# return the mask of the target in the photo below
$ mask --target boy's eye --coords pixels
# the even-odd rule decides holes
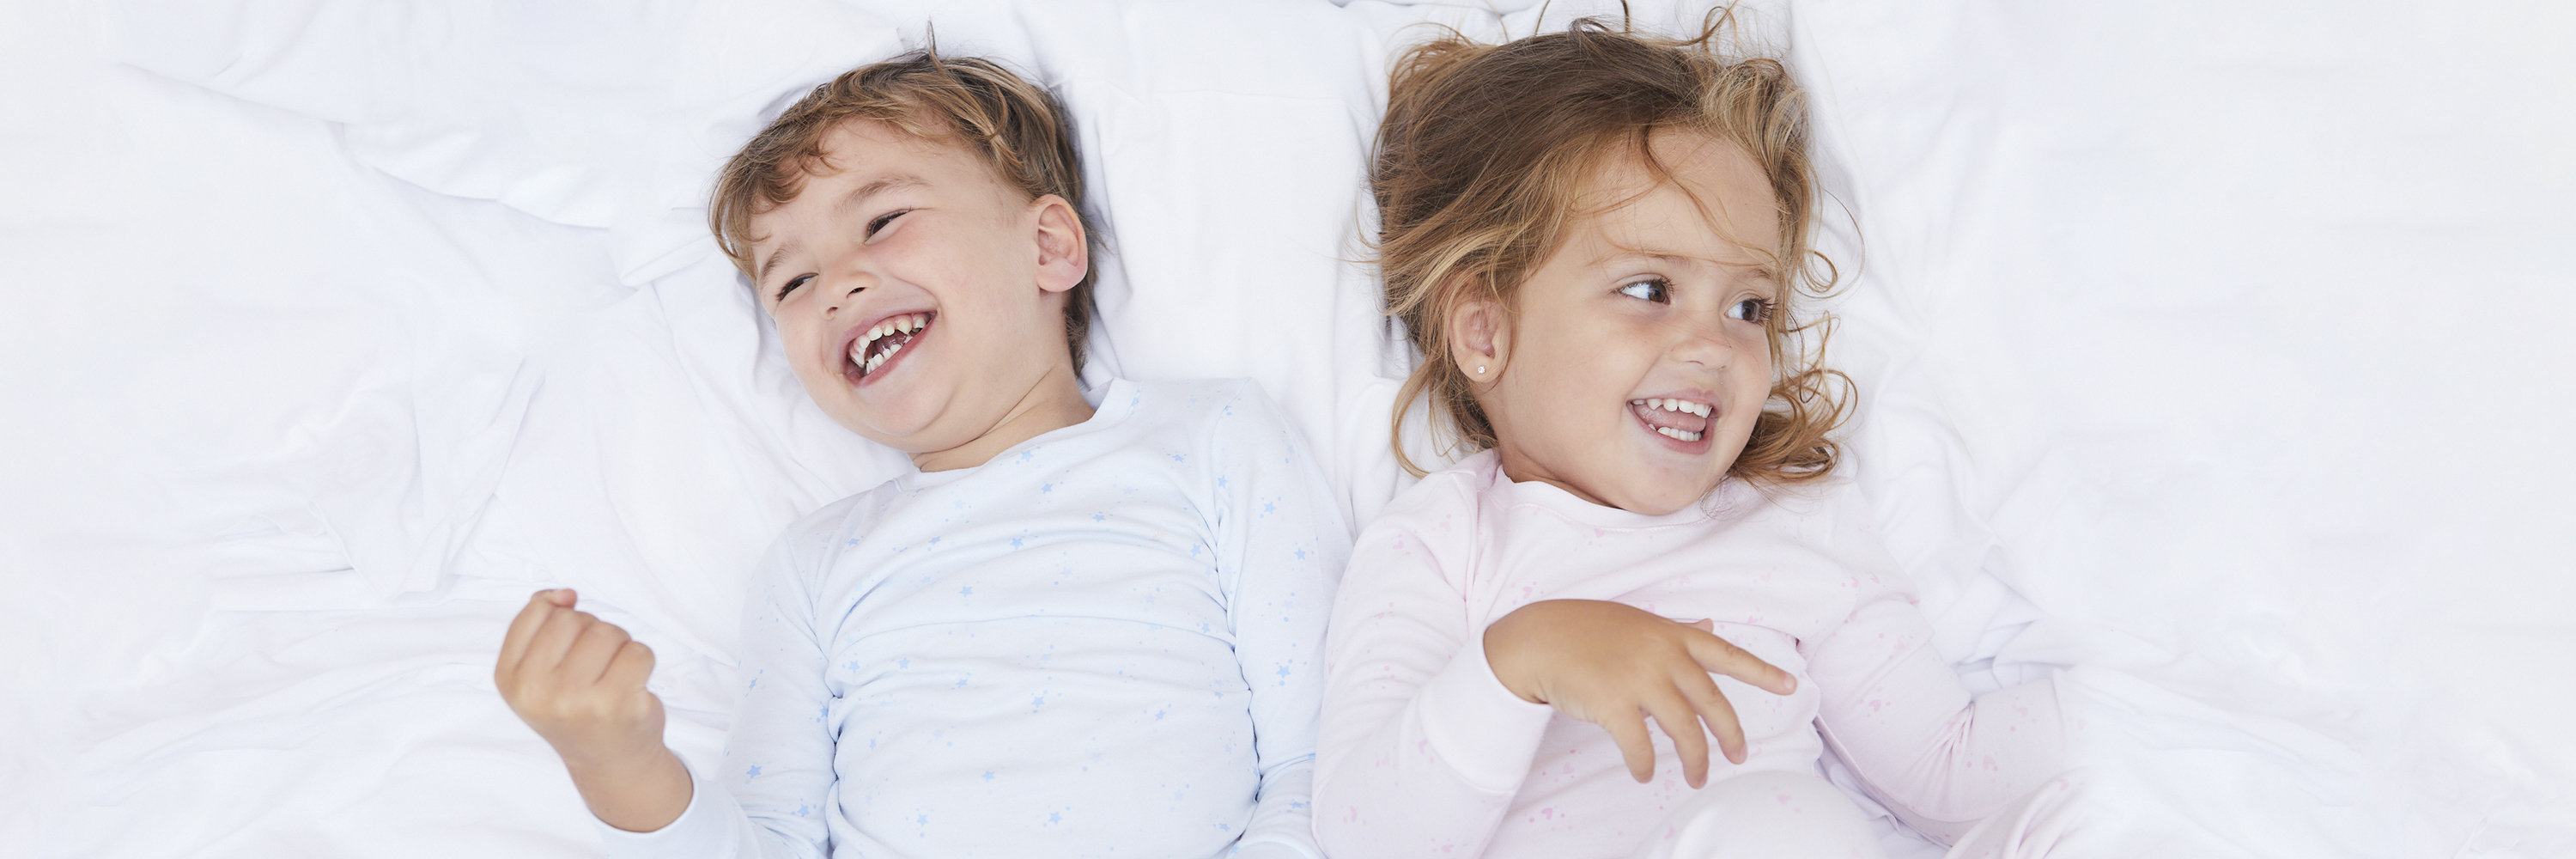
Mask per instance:
[[[871,220],[867,225],[865,234],[871,237],[889,224],[895,219],[909,212],[911,210],[897,210],[879,216]]]
[[[1747,298],[1730,307],[1727,314],[1731,318],[1757,323],[1765,323],[1770,320],[1773,309],[1773,301],[1757,298]]]
[[[790,292],[812,279],[813,275],[799,275],[785,282],[776,293],[775,300],[783,300]]]
[[[1671,299],[1670,294],[1670,283],[1661,279],[1649,279],[1631,283],[1618,288],[1619,293],[1634,298],[1659,303],[1669,303]]]

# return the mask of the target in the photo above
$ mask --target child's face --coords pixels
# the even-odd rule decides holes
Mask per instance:
[[[825,162],[809,174],[795,200],[752,219],[754,286],[781,333],[789,363],[812,399],[834,419],[861,435],[916,456],[959,449],[1029,410],[1053,374],[1071,375],[1061,313],[1065,296],[1088,266],[1079,220],[1062,198],[1047,194],[1032,202],[1004,183],[968,149],[944,141],[923,139],[876,122],[848,122],[825,137]]]
[[[1503,468],[1515,480],[1544,480],[1594,502],[1648,514],[1670,513],[1695,502],[1716,486],[1741,451],[1770,390],[1772,369],[1764,318],[1781,290],[1770,253],[1779,239],[1775,201],[1763,174],[1739,147],[1695,134],[1669,133],[1650,141],[1674,182],[1660,182],[1633,156],[1612,159],[1595,173],[1584,199],[1594,204],[1634,197],[1634,202],[1575,224],[1568,238],[1522,285],[1518,319],[1507,319],[1490,303],[1474,303],[1452,317],[1453,358],[1477,385],[1476,395],[1495,427]]]

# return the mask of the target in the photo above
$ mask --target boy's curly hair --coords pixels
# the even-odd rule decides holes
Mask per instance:
[[[709,224],[720,248],[746,276],[752,273],[752,218],[793,200],[818,164],[826,165],[821,146],[831,131],[851,121],[875,121],[922,138],[966,146],[990,166],[1000,180],[1033,200],[1048,193],[1063,197],[1081,220],[1086,240],[1097,246],[1096,232],[1085,207],[1083,179],[1067,113],[1053,95],[989,59],[940,57],[934,46],[846,72],[797,101],[727,162],[710,197]],[[1097,266],[1066,294],[1064,331],[1076,373],[1082,368]]]
[[[1483,45],[1453,31],[1404,53],[1391,71],[1389,107],[1378,134],[1370,184],[1381,218],[1375,246],[1384,281],[1386,312],[1403,322],[1423,359],[1400,389],[1391,431],[1399,463],[1416,476],[1426,473],[1403,450],[1404,416],[1418,399],[1432,400],[1434,438],[1450,449],[1483,450],[1497,444],[1492,425],[1471,394],[1471,381],[1451,360],[1447,319],[1470,300],[1489,299],[1513,309],[1519,289],[1583,216],[1577,199],[1599,166],[1626,150],[1656,174],[1670,177],[1647,146],[1653,133],[1670,130],[1703,134],[1740,146],[1767,177],[1778,211],[1780,245],[1770,250],[1789,282],[1767,327],[1775,376],[1768,403],[1728,476],[1768,485],[1817,480],[1832,471],[1840,450],[1830,435],[1847,416],[1848,377],[1819,365],[1832,320],[1825,315],[1794,321],[1792,299],[1802,292],[1821,297],[1837,280],[1832,263],[1809,246],[1817,195],[1808,154],[1809,123],[1804,95],[1780,62],[1770,59],[1723,60],[1715,47],[1732,18],[1721,8],[1693,38],[1665,39],[1632,33],[1598,19],[1577,20],[1566,31]],[[1798,343],[1809,329],[1816,330],[1814,361]]]

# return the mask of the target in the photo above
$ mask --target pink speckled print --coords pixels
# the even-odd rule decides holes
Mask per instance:
[[[1694,832],[1693,816],[1721,808],[1803,832],[1806,848],[1768,855],[1876,855],[1875,842],[1863,837],[1850,854],[1831,833],[1861,820],[1851,800],[1816,775],[1822,755],[1839,752],[1890,809],[1927,835],[1949,840],[2059,774],[2065,754],[2053,684],[2044,682],[1971,699],[1936,652],[1907,582],[1861,522],[1820,501],[1774,501],[1731,483],[1707,507],[1655,518],[1588,504],[1550,485],[1509,483],[1487,453],[1436,474],[1399,496],[1358,539],[1329,630],[1325,707],[1316,781],[1318,801],[1372,810],[1318,821],[1319,840],[1335,859],[1451,853],[1492,857],[1624,857]],[[1714,757],[1709,788],[1689,789],[1669,739],[1657,732],[1658,772],[1646,785],[1632,780],[1606,731],[1512,696],[1484,664],[1481,637],[1488,623],[1531,601],[1562,598],[1613,600],[1680,620],[1710,619],[1720,637],[1801,678],[1796,693],[1780,697],[1724,677],[1715,678],[1745,727],[1749,759],[1739,766]]]

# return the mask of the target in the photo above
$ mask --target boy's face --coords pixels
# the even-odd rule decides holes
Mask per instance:
[[[1762,172],[1739,147],[1695,134],[1659,133],[1649,142],[1671,181],[1657,178],[1634,156],[1609,159],[1588,182],[1588,202],[1631,201],[1573,224],[1566,239],[1521,287],[1518,318],[1507,319],[1487,301],[1453,315],[1453,358],[1477,385],[1476,396],[1495,426],[1503,469],[1515,480],[1543,480],[1594,502],[1647,514],[1670,513],[1694,502],[1716,486],[1744,447],[1770,390],[1772,373],[1764,315],[1781,292],[1769,252],[1779,240],[1775,199]]]
[[[1065,200],[1050,194],[1031,202],[1001,181],[972,151],[948,141],[924,139],[874,121],[857,121],[832,130],[795,200],[752,218],[754,287],[781,334],[789,363],[812,399],[835,420],[863,436],[917,456],[961,448],[1029,409],[1030,397],[1052,373],[1071,373],[1062,304],[1089,264],[1079,221]]]

